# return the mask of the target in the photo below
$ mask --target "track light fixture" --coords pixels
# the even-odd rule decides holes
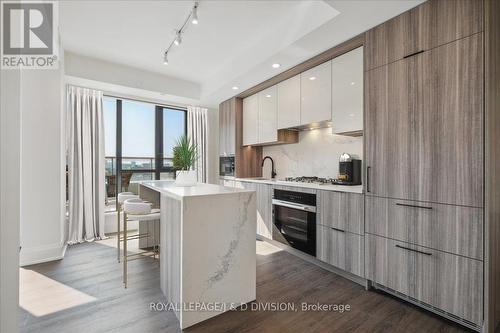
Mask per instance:
[[[197,10],[198,4],[196,1],[193,9],[192,12],[192,21],[191,19],[192,24],[198,24],[198,19]]]
[[[174,39],[174,44],[177,46],[181,44],[182,40],[181,31],[179,31],[181,30],[177,31],[175,41]]]
[[[179,30],[176,30],[176,34],[175,38],[170,44],[166,50],[164,54],[164,57],[163,62],[166,66],[168,63],[167,54],[169,53],[172,46],[173,45],[179,46],[182,42],[182,34],[186,32],[188,25],[188,21],[189,23],[190,19],[192,24],[196,25],[199,23],[198,16],[198,10],[199,2],[195,2],[191,11],[188,16]]]

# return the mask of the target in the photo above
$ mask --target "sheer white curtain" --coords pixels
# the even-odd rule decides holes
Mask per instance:
[[[104,229],[105,218],[104,214],[105,194],[105,167],[104,130],[102,104],[102,92],[94,90],[69,85],[67,89],[67,148],[69,189],[69,228],[68,243],[72,244],[105,238]]]
[[[199,107],[189,106],[187,110],[187,137],[197,146],[198,158],[194,168],[197,172],[198,182],[206,183],[208,180],[208,130],[207,109]]]

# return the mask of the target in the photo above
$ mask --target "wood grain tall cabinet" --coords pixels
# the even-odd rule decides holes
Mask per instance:
[[[262,174],[262,169],[260,163],[262,159],[262,147],[252,146],[243,146],[243,98],[234,97],[219,104],[219,116],[220,124],[224,122],[223,128],[218,130],[222,131],[219,135],[219,145],[223,146],[218,148],[221,154],[224,150],[230,149],[233,153],[235,157],[235,177],[260,177]]]
[[[365,190],[365,270],[367,278],[373,285],[479,331],[492,332],[498,327],[500,318],[500,152],[500,31],[500,0],[429,0],[420,5],[370,30],[365,33]]]

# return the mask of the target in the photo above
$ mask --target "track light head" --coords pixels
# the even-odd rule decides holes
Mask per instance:
[[[195,4],[193,8],[192,14],[192,18],[191,20],[192,24],[197,25],[199,23],[197,11],[198,6],[198,2],[195,2]]]
[[[175,41],[174,39],[174,44],[178,46],[179,45],[180,45],[182,41],[182,37],[180,29],[178,32],[177,30]]]
[[[163,63],[164,65],[168,65],[168,52],[165,52],[164,55]]]

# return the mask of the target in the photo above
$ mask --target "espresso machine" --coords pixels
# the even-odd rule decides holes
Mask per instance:
[[[335,182],[336,184],[343,185],[361,185],[361,167],[362,161],[358,159],[353,159],[348,153],[344,153],[340,155],[339,164],[339,174]]]

